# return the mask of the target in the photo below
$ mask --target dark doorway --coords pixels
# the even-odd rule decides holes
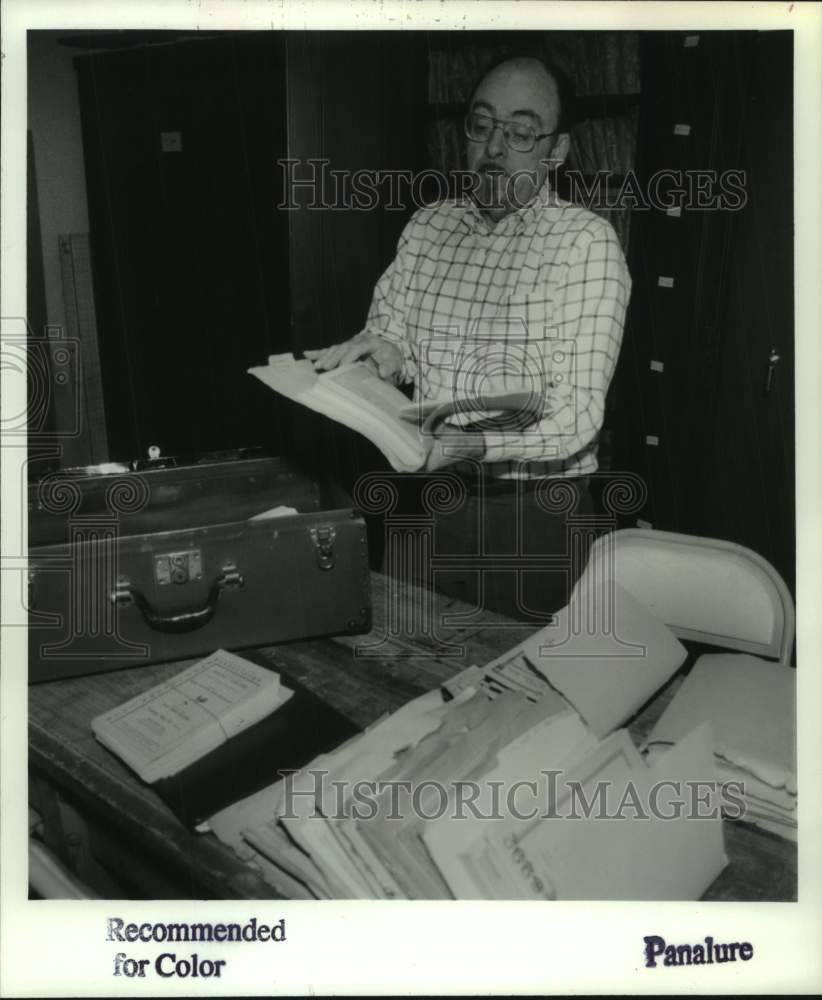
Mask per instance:
[[[144,458],[149,445],[159,446],[164,454],[182,454],[278,442],[276,413],[267,394],[251,385],[245,369],[289,347],[288,219],[276,209],[282,198],[282,175],[276,160],[286,156],[285,51],[282,33],[236,33],[77,57],[106,409],[112,459]]]

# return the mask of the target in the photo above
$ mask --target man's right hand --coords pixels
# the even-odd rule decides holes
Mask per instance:
[[[313,362],[315,370],[325,371],[347,363],[370,358],[375,365],[381,378],[393,381],[402,369],[403,357],[400,349],[388,341],[375,334],[361,332],[344,342],[325,349],[305,350],[303,355]]]

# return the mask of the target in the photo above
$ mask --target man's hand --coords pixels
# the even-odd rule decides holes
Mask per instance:
[[[304,356],[313,362],[315,370],[322,371],[332,369],[340,365],[360,360],[371,359],[375,365],[380,377],[387,380],[394,380],[401,370],[403,361],[402,353],[398,347],[376,334],[361,332],[347,341],[325,349],[309,350],[304,351]]]
[[[425,465],[425,471],[431,472],[463,460],[470,460],[481,462],[485,456],[486,444],[483,434],[477,431],[463,430],[443,423],[434,436],[434,440]]]

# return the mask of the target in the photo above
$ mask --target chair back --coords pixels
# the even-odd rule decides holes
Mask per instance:
[[[588,565],[576,589],[592,588],[592,581],[615,580],[669,627],[679,637],[775,659],[786,665],[790,662],[795,630],[795,615],[792,597],[783,579],[767,561],[751,550],[731,542],[648,529],[622,529],[600,537],[592,547]]]

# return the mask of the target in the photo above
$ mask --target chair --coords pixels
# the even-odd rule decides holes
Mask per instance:
[[[792,599],[784,580],[768,562],[753,551],[735,543],[649,529],[630,528],[603,535],[593,544],[587,567],[576,588],[579,592],[611,577],[681,638],[775,659],[785,666],[790,664],[795,630],[795,613]]]

